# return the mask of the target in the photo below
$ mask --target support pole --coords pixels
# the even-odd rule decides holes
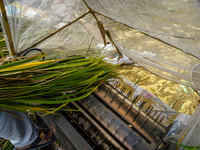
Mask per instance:
[[[9,45],[10,50],[9,51],[11,56],[14,57],[15,56],[15,52],[13,43],[11,34],[10,27],[9,25],[7,16],[3,0],[0,0],[0,7],[3,20],[3,23],[5,30]]]
[[[116,44],[114,42],[109,31],[107,30],[105,30],[105,29],[102,22],[100,21],[99,20],[95,13],[97,13],[87,4],[88,3],[84,0],[83,1],[89,10],[90,12],[93,16],[97,22],[98,27],[102,36],[104,43],[105,47],[106,45],[106,39],[105,35],[107,35],[113,45],[114,45],[118,52],[120,58],[123,56],[120,51]]]

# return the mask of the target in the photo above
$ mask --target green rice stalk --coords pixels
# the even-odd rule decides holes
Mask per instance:
[[[178,100],[179,100],[182,95],[182,93],[180,93],[179,97],[170,105],[171,109]]]
[[[199,149],[200,144],[196,146],[190,146],[184,145],[174,141],[171,142],[175,143],[180,146],[184,148],[184,149],[191,150],[199,150],[200,148]]]
[[[84,98],[90,95],[99,85],[103,83],[108,82],[108,79],[117,78],[117,74],[115,72],[115,68],[118,67],[105,63],[102,59],[104,58],[85,58],[82,56],[75,56],[69,57],[62,59],[49,59],[44,61],[38,60],[45,55],[38,54],[29,58],[24,59],[16,61],[9,60],[5,60],[3,65],[0,66],[0,108],[17,111],[26,112],[35,112],[40,111],[45,112],[45,114],[53,113],[58,110],[61,109],[70,102],[79,100]],[[62,104],[56,108],[55,109],[55,104]]]

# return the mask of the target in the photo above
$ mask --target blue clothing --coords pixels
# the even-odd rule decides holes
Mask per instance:
[[[26,146],[30,144],[38,137],[39,131],[39,130],[26,113],[21,112],[9,111],[11,113],[2,112],[0,109],[0,137],[6,139],[10,140],[12,144],[16,147],[22,147]],[[16,117],[17,116],[19,117]]]

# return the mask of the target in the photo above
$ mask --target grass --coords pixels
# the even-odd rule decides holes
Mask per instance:
[[[0,58],[2,58],[9,54],[9,53],[6,47],[6,43],[4,37],[3,38],[3,34],[0,30]]]
[[[82,56],[75,56],[69,57],[62,59],[51,59],[43,61],[36,61],[44,56],[39,54],[29,58],[16,61],[12,62],[14,60],[4,60],[3,62],[4,64],[0,66],[0,108],[16,111],[27,112],[43,111],[44,112],[52,113],[58,108],[52,108],[46,105],[62,104],[62,107],[59,107],[59,109],[70,102],[74,101],[79,100],[88,96],[101,84],[108,81],[108,79],[117,77],[117,74],[115,72],[115,66],[105,63],[102,59],[104,58],[86,58]]]
[[[199,149],[200,144],[199,144],[196,146],[191,146],[183,145],[177,142],[173,141],[171,142],[175,143],[181,147],[188,150],[199,150],[200,148]]]
[[[14,146],[11,144],[9,140],[0,139],[0,149],[3,150],[13,150]]]

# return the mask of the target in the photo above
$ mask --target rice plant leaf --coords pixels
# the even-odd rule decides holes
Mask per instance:
[[[50,68],[42,69],[45,70],[49,70],[60,69],[67,68],[76,67],[82,65],[87,65],[91,62],[81,62],[81,63],[67,64],[57,66]]]
[[[199,150],[200,148],[195,146],[190,146],[184,145],[174,141],[170,141],[174,143],[175,143],[180,146],[188,150]]]
[[[70,102],[67,102],[63,104],[52,111],[47,113],[43,115],[41,116],[43,116],[54,113],[56,111],[60,110],[61,109],[69,103]]]
[[[180,93],[179,97],[170,105],[171,109],[178,100],[179,100],[182,95],[182,93]]]
[[[21,61],[16,61],[11,63],[2,65],[0,66],[0,70],[4,68],[6,68],[10,67],[15,66],[26,63],[36,60],[38,60],[38,59],[43,57],[46,55],[42,54],[44,55],[38,54],[35,55],[26,59],[20,60]],[[6,61],[10,61],[12,60],[8,60]]]
[[[62,59],[50,59],[43,61],[35,61],[42,57],[40,57],[37,55],[27,59],[21,60],[0,66],[0,80],[2,87],[0,87],[0,108],[17,111],[28,112],[33,112],[33,113],[38,111],[45,112],[45,114],[54,113],[58,110],[62,109],[66,105],[70,102],[79,100],[84,98],[91,94],[98,86],[109,79],[117,76],[114,70],[116,66],[113,66],[102,61],[102,58],[86,58],[82,56],[75,56],[69,57]],[[56,109],[54,104],[61,104]],[[45,106],[39,104],[45,104],[46,108]],[[53,105],[53,107],[48,107]]]
[[[0,72],[15,71],[17,70],[30,69],[39,65],[45,64],[56,60],[48,60],[50,61],[37,62],[27,63],[16,66],[5,68],[0,70]]]

